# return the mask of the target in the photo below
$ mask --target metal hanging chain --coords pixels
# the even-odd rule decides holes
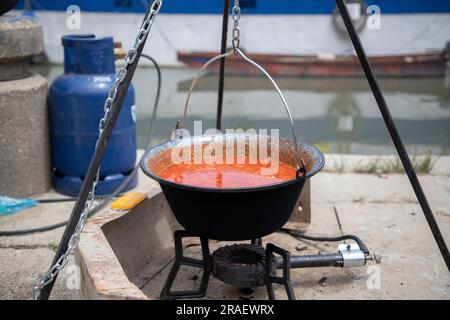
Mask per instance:
[[[234,22],[234,24],[232,32],[232,43],[234,51],[234,54],[238,54],[237,48],[238,49],[239,49],[240,43],[240,33],[239,22],[241,15],[241,10],[239,4],[239,0],[235,0],[234,2],[234,6],[232,9],[232,18]]]
[[[155,0],[152,4],[148,15],[142,24],[134,45],[127,53],[123,67],[119,70],[115,81],[104,104],[104,115],[99,124],[99,136],[95,148],[96,151],[99,141],[107,122],[110,118],[111,108],[116,99],[119,89],[125,78],[128,66],[134,62],[137,56],[138,49],[141,47],[149,32],[156,16],[159,12],[164,0]],[[38,283],[33,289],[33,299],[37,299],[40,295],[43,288],[52,282],[61,269],[65,267],[71,255],[77,246],[81,236],[81,233],[87,221],[88,214],[92,207],[95,200],[95,192],[100,176],[100,168],[99,168],[89,194],[82,213],[79,219],[74,232],[70,238],[66,251],[48,271],[38,278]]]

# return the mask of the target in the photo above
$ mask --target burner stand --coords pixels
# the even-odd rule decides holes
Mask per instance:
[[[335,254],[292,256],[290,252],[269,243],[265,249],[262,245],[261,239],[252,240],[251,244],[236,244],[224,246],[219,248],[210,255],[208,239],[200,237],[202,256],[201,260],[183,256],[183,238],[199,237],[185,230],[180,230],[174,232],[175,248],[175,259],[160,295],[162,299],[176,299],[201,298],[206,295],[210,275],[228,284],[234,285],[240,288],[253,288],[265,286],[270,300],[275,300],[273,284],[283,285],[289,300],[295,300],[295,295],[291,284],[290,273],[292,268],[323,267],[333,266],[338,267],[352,267],[363,266],[369,258],[360,248],[357,244],[339,246],[339,252]],[[179,270],[182,265],[203,269],[200,285],[197,290],[181,291],[172,291],[171,289]],[[277,268],[282,270],[281,276],[276,275]]]
[[[202,252],[202,260],[185,257],[183,253],[183,247],[182,242],[183,238],[194,237],[198,237],[185,230],[180,230],[174,232],[175,248],[175,259],[160,296],[163,299],[174,299],[201,298],[206,295],[210,274],[225,283],[234,285],[243,288],[250,288],[266,286],[269,299],[275,299],[272,283],[275,283],[284,285],[289,299],[296,299],[290,282],[290,253],[269,243],[266,250],[261,244],[261,239],[252,240],[252,244],[236,244],[222,247],[210,254],[208,240],[200,237]],[[182,265],[203,269],[203,272],[199,289],[186,291],[170,291],[179,270]],[[283,270],[283,277],[277,277],[272,275],[276,269],[276,261],[274,258],[274,253],[280,255],[282,259],[281,265]]]

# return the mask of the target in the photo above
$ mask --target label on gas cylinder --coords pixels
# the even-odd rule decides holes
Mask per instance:
[[[96,83],[107,82],[111,83],[113,80],[108,76],[93,76],[93,82]]]

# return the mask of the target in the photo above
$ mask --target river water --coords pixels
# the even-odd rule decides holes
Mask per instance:
[[[298,140],[314,144],[325,152],[347,154],[394,154],[395,150],[370,89],[365,78],[358,79],[276,78],[291,108]],[[438,78],[407,79],[380,79],[380,83],[391,112],[405,145],[412,154],[423,154],[431,152],[435,154],[450,155],[450,85],[448,79]],[[223,128],[262,129],[280,129],[280,135],[289,137],[289,122],[280,99],[267,80],[261,77],[230,77],[226,78],[223,113]],[[166,140],[175,127],[177,120],[182,117],[187,91],[197,70],[184,68],[162,68],[162,89],[160,103],[152,139],[152,145]],[[148,132],[148,127],[156,91],[156,73],[154,68],[138,68],[133,82],[136,91],[138,146],[144,147]],[[203,130],[215,127],[217,103],[217,76],[207,75],[200,80],[192,97],[188,114],[188,128],[192,128],[193,120],[202,120]],[[49,67],[35,67],[36,71],[47,77],[51,81],[64,71],[60,65]]]

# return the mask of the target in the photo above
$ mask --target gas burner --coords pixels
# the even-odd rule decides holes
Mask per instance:
[[[359,243],[348,245],[339,245],[337,253],[333,254],[294,256],[289,252],[270,243],[264,248],[260,239],[253,240],[251,244],[234,244],[221,247],[210,254],[208,239],[200,237],[202,256],[201,260],[183,256],[182,238],[199,237],[184,230],[174,232],[175,248],[175,259],[161,294],[161,299],[174,299],[201,298],[206,295],[210,275],[228,284],[234,285],[240,288],[253,288],[266,286],[269,300],[275,300],[273,284],[284,285],[289,300],[296,300],[290,280],[290,268],[325,267],[353,267],[364,266],[367,260],[371,259],[365,245],[357,238]],[[170,291],[179,270],[182,265],[203,269],[199,290],[181,291]],[[276,269],[282,269],[282,276],[276,276]]]
[[[225,246],[218,249],[211,254],[212,266],[212,272],[214,277],[228,284],[234,285],[243,288],[250,288],[262,286],[266,284],[266,271],[265,267],[266,251],[262,246],[253,244],[235,244],[233,245]]]

